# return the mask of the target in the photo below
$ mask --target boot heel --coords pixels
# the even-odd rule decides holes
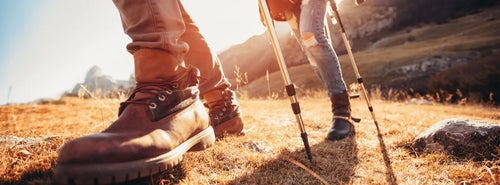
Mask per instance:
[[[187,151],[191,152],[200,151],[210,147],[211,146],[215,143],[215,135],[212,127],[210,125],[208,128],[197,134],[197,136],[200,136],[200,138],[197,144],[196,144]]]
[[[245,135],[245,131],[243,130],[244,126],[243,120],[240,114],[239,114],[233,118],[218,125],[214,127],[215,136],[218,138],[221,138],[225,136],[226,135],[236,135],[238,136]]]

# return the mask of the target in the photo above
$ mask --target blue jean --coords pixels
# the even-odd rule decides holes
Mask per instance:
[[[343,79],[339,62],[336,54],[332,47],[329,43],[324,29],[326,9],[326,0],[303,0],[300,11],[295,11],[290,20],[288,21],[308,59],[314,70],[323,83],[327,91],[330,96],[337,94],[346,93],[347,89]]]
[[[216,54],[212,52],[196,25],[184,8],[180,0],[113,0],[120,14],[124,31],[133,41],[127,45],[128,52],[133,53],[142,48],[150,48],[163,50],[170,53],[178,59],[177,61],[166,61],[171,62],[185,63],[194,66],[200,70],[201,79],[199,86],[201,95],[212,90],[218,89],[223,90],[229,87],[230,84],[225,77],[219,60]]]

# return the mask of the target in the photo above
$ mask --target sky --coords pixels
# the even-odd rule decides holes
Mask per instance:
[[[43,98],[57,98],[66,91],[70,91],[77,83],[83,82],[87,72],[92,66],[97,65],[102,69],[103,73],[119,80],[127,80],[133,72],[133,57],[125,49],[126,44],[130,42],[128,36],[124,34],[118,11],[111,0],[1,0],[0,8],[0,105],[8,103],[23,103]],[[182,0],[183,4],[192,17],[197,23],[202,33],[213,50],[219,52],[233,45],[244,42],[251,36],[263,33],[265,29],[260,23],[256,0]]]

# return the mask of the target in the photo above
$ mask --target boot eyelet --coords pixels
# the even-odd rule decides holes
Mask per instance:
[[[225,112],[226,110],[226,108],[223,108],[222,111]]]
[[[150,103],[149,108],[152,109],[156,109],[157,107],[156,103]]]
[[[174,82],[171,86],[173,88],[178,88],[179,86],[179,84]]]
[[[167,89],[165,92],[168,94],[172,94],[174,92],[171,90]]]
[[[158,100],[163,101],[167,100],[166,99],[165,94],[164,96],[163,94],[159,96],[158,99]]]

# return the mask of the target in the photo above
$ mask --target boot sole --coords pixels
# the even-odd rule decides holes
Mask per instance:
[[[210,147],[215,141],[215,137],[213,129],[210,125],[208,128],[193,136],[169,152],[153,158],[117,163],[95,164],[90,164],[60,165],[56,168],[55,173],[56,182],[63,184],[112,184],[125,182],[153,175],[159,173],[176,165],[179,164],[183,157],[183,154],[189,151],[198,151]]]
[[[327,139],[330,140],[334,141],[337,140],[341,140],[345,138],[354,136],[355,134],[355,132],[353,131],[351,132],[350,132],[344,135],[343,135],[327,136]]]
[[[350,127],[350,131],[348,133],[344,134],[332,135],[334,134],[330,135],[327,135],[327,139],[330,140],[334,141],[337,140],[341,140],[347,137],[351,137],[355,135],[355,128],[353,124],[351,123]]]

